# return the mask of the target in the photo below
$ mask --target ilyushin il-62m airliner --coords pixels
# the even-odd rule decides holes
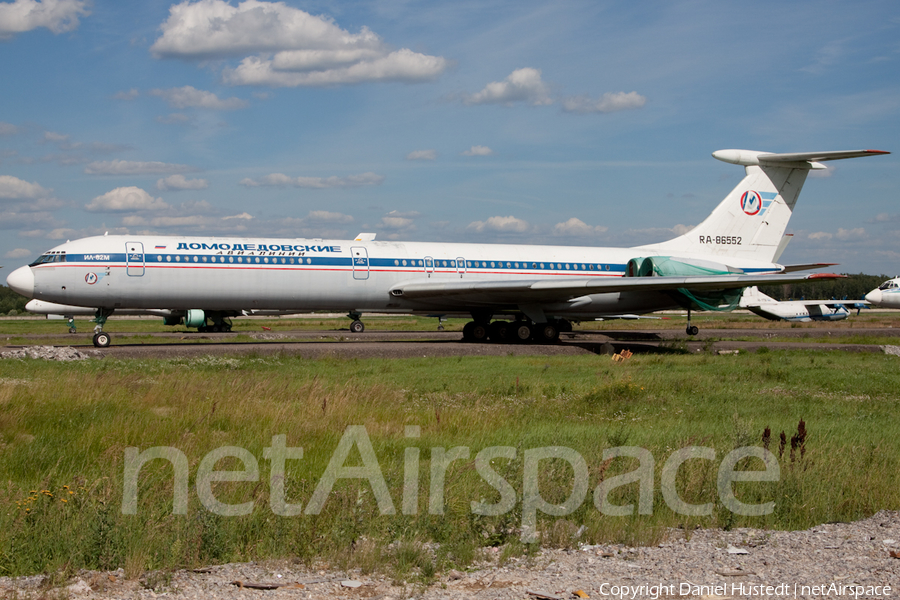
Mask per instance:
[[[744,287],[836,276],[823,274],[799,275],[795,272],[822,265],[779,265],[777,261],[790,238],[784,232],[809,170],[825,168],[822,161],[887,154],[873,150],[779,154],[740,150],[723,150],[713,153],[714,158],[745,167],[746,176],[704,221],[687,233],[665,242],[629,248],[617,248],[375,241],[375,234],[360,234],[356,240],[217,238],[154,236],[98,236],[67,242],[47,251],[31,264],[8,275],[7,285],[24,296],[70,308],[92,309],[96,319],[94,345],[108,347],[111,336],[101,330],[108,316],[117,311],[141,310],[164,316],[166,322],[217,331],[229,329],[231,316],[261,312],[347,311],[353,332],[362,332],[361,312],[472,316],[462,335],[471,341],[553,341],[575,321],[622,316],[679,308],[688,309],[688,335],[699,331],[690,322],[690,310],[728,310],[737,306]]]

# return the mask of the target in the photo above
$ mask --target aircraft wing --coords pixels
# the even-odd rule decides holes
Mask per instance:
[[[708,276],[671,276],[571,278],[550,281],[529,279],[494,281],[436,280],[415,280],[391,288],[391,295],[411,300],[454,297],[462,302],[469,301],[476,303],[494,302],[519,304],[537,302],[565,302],[575,298],[592,294],[623,292],[643,292],[675,290],[682,288],[693,292],[700,291],[735,289],[758,285],[768,285],[800,282],[812,279],[832,279],[845,277],[841,275],[819,273],[805,276],[789,274],[765,274],[751,275],[743,274]]]

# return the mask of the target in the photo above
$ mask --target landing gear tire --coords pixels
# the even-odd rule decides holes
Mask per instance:
[[[515,342],[524,343],[531,339],[533,332],[532,326],[524,322],[517,322],[512,327],[512,338]]]
[[[470,321],[463,327],[463,340],[470,342],[482,342],[486,340],[488,336],[488,327],[486,324]]]
[[[488,326],[484,324],[480,323],[474,323],[473,321],[473,326],[471,330],[471,339],[476,342],[484,342],[488,337]]]
[[[689,325],[688,327],[687,325],[686,331],[687,335],[691,336],[695,336],[699,333],[699,329],[698,327],[693,325]]]
[[[559,329],[552,323],[543,323],[537,325],[534,334],[537,341],[543,343],[552,343],[557,341],[559,337]]]
[[[356,334],[363,333],[365,329],[364,323],[359,320],[354,320],[350,325],[350,331]]]
[[[506,321],[493,321],[488,328],[488,335],[491,341],[497,343],[505,343],[509,341],[511,328],[511,324]]]
[[[107,333],[101,332],[95,334],[92,339],[94,347],[101,348],[105,348],[110,346],[111,342],[111,336]]]

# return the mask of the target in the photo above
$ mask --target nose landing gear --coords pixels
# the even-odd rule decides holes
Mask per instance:
[[[363,333],[365,329],[364,323],[360,320],[361,314],[357,312],[349,312],[348,317],[354,320],[351,323],[349,328],[351,332],[356,334]]]
[[[111,343],[111,336],[107,333],[103,332],[103,328],[108,318],[112,313],[112,311],[100,308],[98,308],[96,312],[93,321],[96,324],[94,328],[94,335],[92,339],[93,345],[98,348],[107,348]]]

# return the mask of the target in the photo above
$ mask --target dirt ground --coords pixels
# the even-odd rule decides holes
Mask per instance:
[[[349,358],[391,358],[469,356],[615,354],[625,349],[636,354],[686,352],[730,353],[736,351],[754,352],[763,347],[770,349],[801,349],[840,350],[848,352],[885,352],[883,344],[838,343],[840,337],[853,336],[858,339],[865,336],[896,337],[900,347],[900,329],[883,328],[863,329],[818,327],[793,329],[703,329],[697,337],[689,338],[681,330],[655,329],[616,331],[579,331],[563,334],[556,344],[507,344],[462,342],[460,332],[416,331],[375,331],[353,334],[348,331],[299,331],[261,332],[249,335],[253,341],[246,341],[246,333],[240,341],[237,333],[167,333],[143,334],[141,343],[117,342],[116,336],[124,338],[127,334],[114,334],[112,345],[104,350],[93,349],[90,332],[71,335],[67,346],[97,357],[133,358],[160,358],[176,356],[255,354],[283,354],[314,358],[331,356]],[[58,342],[59,336],[35,334],[25,336],[29,346]],[[9,345],[4,350],[15,350],[22,345]],[[754,341],[741,341],[734,338],[758,338]]]

